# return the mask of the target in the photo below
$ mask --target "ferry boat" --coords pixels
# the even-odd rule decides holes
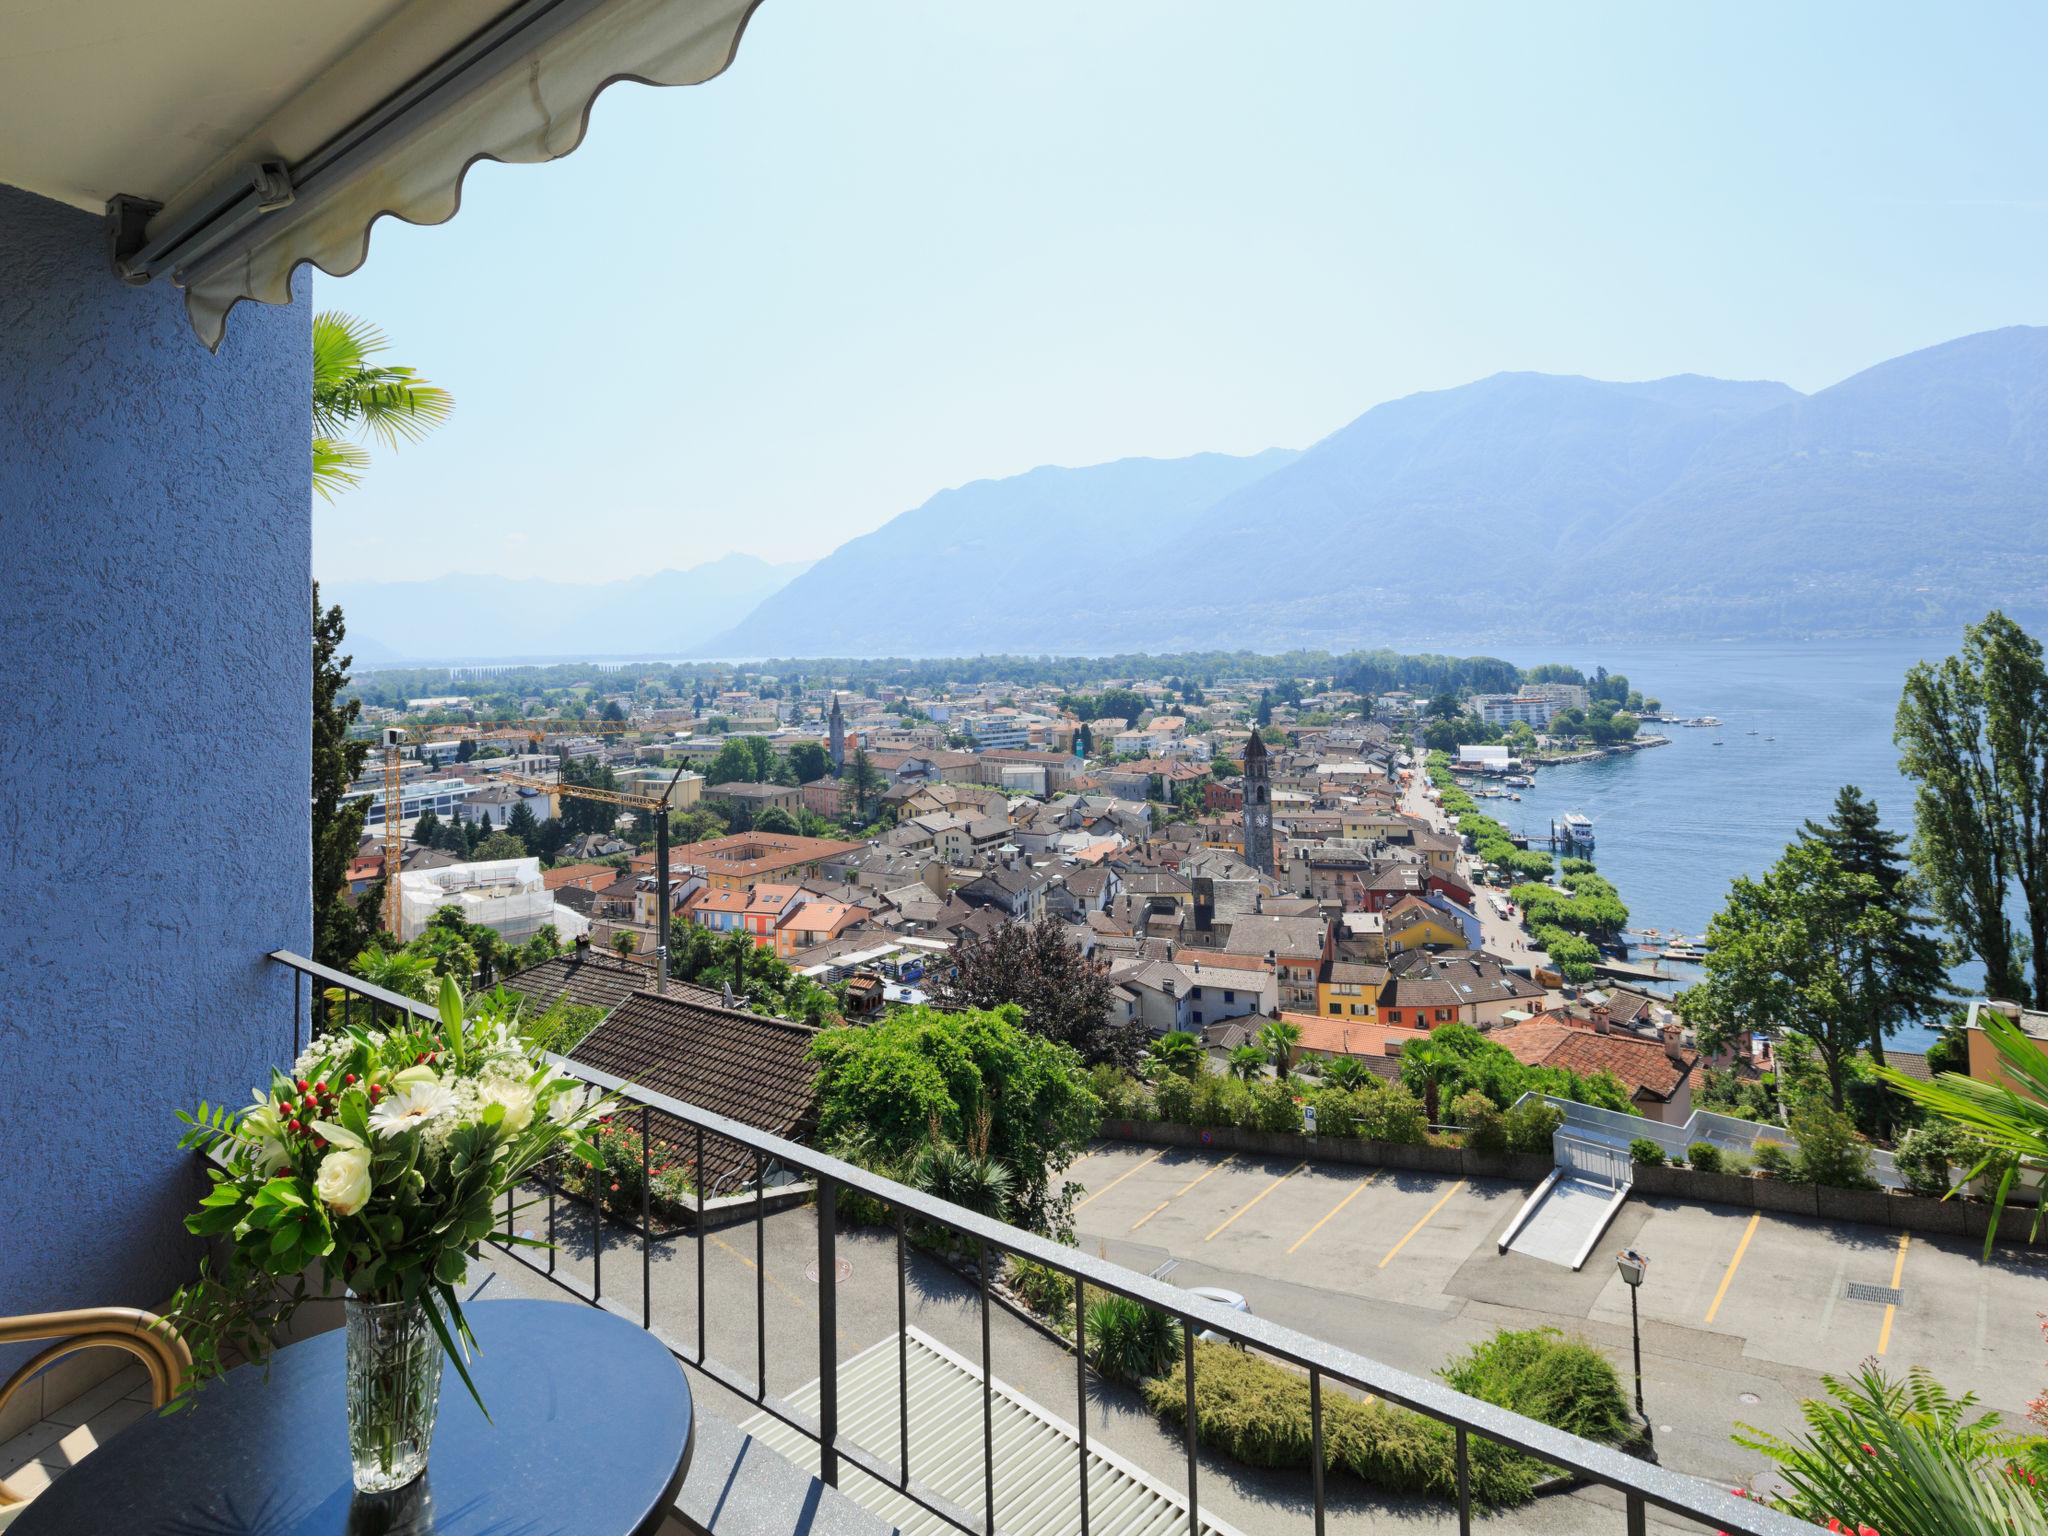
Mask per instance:
[[[1594,843],[1594,826],[1592,820],[1582,813],[1574,811],[1563,814],[1560,823],[1560,829],[1564,837],[1575,843],[1591,847]]]
[[[1508,775],[1503,782],[1509,787],[1518,789],[1534,787],[1534,778],[1527,775]]]

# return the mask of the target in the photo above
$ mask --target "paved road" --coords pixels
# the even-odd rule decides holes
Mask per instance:
[[[1651,1256],[1651,1277],[1641,1293],[1647,1403],[1666,1462],[1705,1477],[1754,1482],[1759,1461],[1727,1438],[1738,1421],[1793,1430],[1800,1400],[1820,1394],[1820,1373],[1846,1373],[1873,1357],[1894,1373],[1925,1364],[1950,1388],[1975,1390],[1987,1406],[2017,1417],[2048,1379],[2037,1315],[2048,1292],[2048,1266],[2039,1254],[2008,1253],[1982,1265],[1973,1244],[1804,1219],[1631,1198],[1582,1273],[1497,1249],[1497,1240],[1529,1191],[1521,1185],[1104,1144],[1072,1170],[1086,1191],[1076,1215],[1084,1248],[1148,1273],[1167,1263],[1173,1284],[1218,1284],[1245,1294],[1256,1312],[1403,1368],[1424,1373],[1497,1327],[1550,1326],[1589,1337],[1626,1373],[1630,1362],[1629,1294],[1607,1256],[1628,1245]],[[1897,1305],[1849,1298],[1850,1283],[1900,1288]]]
[[[1501,917],[1492,906],[1492,889],[1479,885],[1473,876],[1473,859],[1461,850],[1457,860],[1461,876],[1475,892],[1475,909],[1481,921],[1483,950],[1512,961],[1525,960],[1531,947],[1526,931],[1519,920]],[[1420,817],[1437,830],[1448,832],[1452,830],[1446,816],[1423,792],[1428,781],[1419,767],[1414,779],[1404,792],[1401,808],[1405,813]]]

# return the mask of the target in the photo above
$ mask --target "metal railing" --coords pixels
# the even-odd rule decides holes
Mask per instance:
[[[755,1370],[751,1381],[707,1349],[705,1227],[695,1223],[696,1330],[694,1343],[673,1337],[654,1323],[648,1178],[641,1178],[641,1303],[638,1314],[603,1295],[603,1216],[597,1201],[587,1202],[593,1242],[590,1282],[559,1270],[552,1245],[542,1261],[495,1239],[501,1254],[582,1299],[641,1325],[692,1368],[817,1442],[821,1481],[837,1488],[843,1463],[864,1472],[965,1532],[993,1536],[1001,1529],[996,1505],[990,1320],[992,1263],[1006,1253],[1064,1274],[1074,1290],[1080,1536],[1089,1533],[1088,1368],[1085,1316],[1089,1290],[1127,1297],[1175,1318],[1181,1326],[1187,1514],[1190,1536],[1201,1536],[1195,1342],[1206,1331],[1303,1371],[1309,1387],[1313,1529],[1324,1536],[1327,1515],[1324,1465],[1326,1385],[1340,1384],[1438,1421],[1453,1430],[1458,1531],[1470,1536],[1473,1512],[1470,1440],[1478,1436],[1620,1493],[1627,1536],[1644,1536],[1649,1508],[1695,1520],[1727,1536],[1812,1536],[1815,1527],[1694,1478],[1459,1393],[1441,1382],[1420,1377],[966,1209],[821,1152],[552,1054],[550,1064],[621,1101],[628,1124],[637,1116],[645,1159],[653,1115],[688,1127],[700,1169],[707,1137],[724,1138],[751,1150],[758,1171],[776,1162],[815,1180],[818,1412],[809,1416],[767,1393],[766,1214],[758,1179],[754,1204]],[[898,1442],[894,1465],[840,1435],[838,1406],[837,1208],[842,1192],[868,1197],[893,1211],[899,1353],[908,1334],[909,1221],[948,1232],[976,1255],[983,1410],[983,1508],[979,1518],[935,1493],[912,1475],[908,1375],[899,1375]],[[342,993],[340,1018],[370,1020],[393,1010],[432,1020],[439,1016],[422,1004],[281,950],[269,957],[295,972],[294,1050],[307,1033],[307,983]],[[548,1238],[556,1240],[562,1196],[551,1183],[546,1196]]]

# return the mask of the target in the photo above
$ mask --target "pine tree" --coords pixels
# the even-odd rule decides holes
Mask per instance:
[[[345,968],[377,933],[384,888],[381,880],[351,903],[346,872],[361,842],[368,808],[364,800],[344,801],[344,793],[362,771],[371,745],[349,739],[349,728],[360,717],[360,700],[337,701],[353,659],[337,653],[346,631],[340,606],[321,610],[317,582],[313,588],[312,709],[312,751],[311,762],[313,959],[322,964]]]
[[[1840,788],[1826,823],[1804,822],[1801,836],[1828,848],[1846,873],[1871,877],[1883,895],[1883,906],[1897,919],[1893,939],[1865,955],[1860,990],[1872,1007],[1871,1055],[1881,1065],[1884,1060],[1884,1033],[1912,1020],[1937,1015],[1948,979],[1939,944],[1926,927],[1927,919],[1919,907],[1922,886],[1903,855],[1903,837],[1882,827],[1876,803],[1851,784]]]

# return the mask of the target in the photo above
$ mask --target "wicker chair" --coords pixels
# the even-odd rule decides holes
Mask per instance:
[[[97,1346],[122,1349],[138,1358],[149,1373],[155,1405],[161,1408],[175,1394],[192,1362],[189,1349],[170,1326],[151,1313],[131,1308],[95,1308],[0,1318],[0,1344],[53,1340],[0,1384],[0,1410],[4,1410],[11,1396],[40,1371],[70,1354]],[[28,1501],[0,1479],[0,1529],[4,1529]]]

